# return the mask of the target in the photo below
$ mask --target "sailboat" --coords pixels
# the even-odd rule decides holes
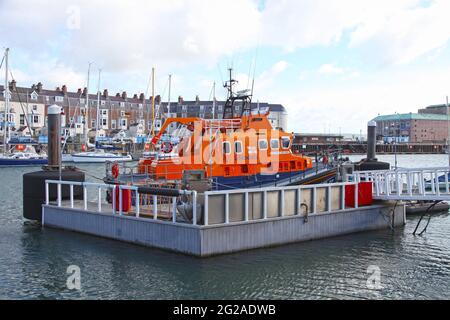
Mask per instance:
[[[133,161],[132,157],[129,153],[123,154],[108,153],[103,150],[94,149],[96,151],[76,153],[71,156],[71,160],[76,163],[95,163],[118,162],[126,162]],[[100,116],[100,90],[101,72],[100,68],[98,79],[97,104],[96,134],[96,140],[98,139]],[[89,109],[89,91],[90,69],[89,65],[88,76],[88,82],[87,89],[86,104]],[[85,141],[88,148],[90,147],[89,141],[87,136],[86,127],[89,121],[85,120]],[[86,114],[88,114],[88,110],[86,110]]]
[[[9,78],[9,47],[5,51],[3,61],[5,64],[5,87],[4,85],[5,108],[3,118],[3,153],[0,157],[0,166],[25,166],[44,165],[48,163],[47,155],[43,153],[38,155],[33,145],[27,144],[20,144],[14,147],[10,150],[8,150],[8,145],[10,141],[11,131],[9,123],[10,113],[10,101]],[[28,120],[27,125],[28,127]]]

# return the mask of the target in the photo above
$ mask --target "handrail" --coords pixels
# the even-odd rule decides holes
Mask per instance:
[[[158,216],[160,212],[158,203],[158,199],[163,199],[167,198],[169,203],[172,223],[177,223],[177,202],[178,198],[174,194],[164,195],[153,195],[145,190],[137,186],[125,185],[114,185],[98,183],[70,181],[50,180],[45,180],[45,205],[50,206],[50,185],[57,185],[56,207],[62,207],[62,186],[69,186],[69,194],[70,208],[75,209],[74,192],[74,187],[79,187],[83,188],[83,211],[89,211],[88,193],[86,189],[91,188],[97,189],[96,206],[97,204],[97,212],[104,213],[103,206],[102,191],[107,190],[112,192],[112,213],[115,214],[123,215],[123,191],[128,190],[134,192],[135,197],[134,199],[135,207],[134,211],[136,218],[141,218],[143,207],[141,203],[142,197],[140,195],[149,196],[152,201],[146,205],[152,207],[153,219],[158,221]],[[189,190],[178,190],[178,196],[191,196],[193,204],[193,215],[194,219],[193,224],[197,226],[197,192]],[[117,190],[119,198],[118,200],[119,208],[116,207]]]
[[[224,203],[224,223],[213,225],[226,225],[230,224],[230,195],[240,194],[244,195],[244,221],[241,222],[249,222],[249,195],[253,193],[261,193],[263,200],[262,207],[262,211],[263,220],[268,220],[268,203],[269,205],[268,194],[274,192],[280,192],[280,208],[279,213],[281,218],[285,217],[285,193],[291,191],[296,191],[296,211],[300,213],[302,205],[304,205],[301,200],[301,194],[306,190],[311,190],[312,194],[312,203],[311,214],[318,214],[317,205],[318,199],[317,197],[318,189],[326,189],[326,212],[332,212],[332,205],[331,192],[332,188],[340,188],[340,195],[339,204],[340,210],[346,210],[346,186],[355,186],[354,191],[354,198],[355,208],[359,208],[358,183],[356,182],[345,182],[341,183],[320,184],[302,186],[280,187],[272,187],[248,189],[227,190],[213,191],[208,191],[204,193],[204,208],[203,213],[205,226],[210,225],[209,207],[210,197],[219,196],[225,196]]]
[[[242,194],[244,199],[243,210],[244,219],[241,223],[248,223],[254,221],[249,212],[251,193],[258,193],[262,194],[262,220],[272,219],[269,214],[270,202],[270,193],[279,192],[279,219],[292,215],[292,205],[300,217],[303,213],[304,201],[308,202],[307,216],[335,210],[347,210],[346,203],[347,186],[354,186],[354,208],[359,208],[358,189],[358,181],[339,183],[284,187],[270,187],[259,189],[251,189],[208,191],[203,193],[201,199],[195,190],[184,191],[180,196],[189,196],[191,200],[187,203],[192,206],[192,220],[191,225],[195,226],[199,225],[210,226],[211,218],[209,210],[209,205],[212,197],[221,195],[225,197],[224,208],[224,222],[218,225],[226,225],[234,223],[231,218],[233,213],[231,205],[231,196],[235,194]],[[112,214],[124,215],[123,208],[123,190],[129,190],[134,192],[134,208],[135,218],[149,220],[149,218],[141,217],[144,207],[148,206],[152,220],[160,220],[160,212],[169,212],[170,223],[177,224],[187,224],[177,221],[178,198],[175,194],[161,195],[144,195],[138,186],[118,185],[113,185],[97,183],[68,181],[46,180],[46,204],[49,205],[50,185],[57,185],[57,207],[62,207],[62,186],[70,186],[70,208],[74,209],[74,187],[83,187],[83,202],[84,206],[81,210],[88,211],[87,188],[93,188],[97,190],[96,204],[98,213],[105,212],[102,200],[102,190],[112,190]],[[325,190],[325,205],[319,208],[320,197],[319,190]],[[311,193],[311,200],[302,200],[302,193],[309,189]],[[295,199],[285,196],[293,191],[295,192]],[[338,202],[333,205],[332,200],[339,193]],[[200,213],[202,216],[203,223],[199,223]],[[170,211],[162,211],[164,206]],[[168,200],[162,204],[163,198]],[[201,213],[197,208],[202,208]]]
[[[374,186],[374,195],[375,199],[388,200],[423,201],[450,201],[450,167],[434,167],[432,168],[407,168],[398,170],[380,171],[373,171],[355,172],[352,177],[355,182],[366,181],[372,182]]]

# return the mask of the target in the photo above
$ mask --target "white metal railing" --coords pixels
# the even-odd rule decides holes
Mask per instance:
[[[346,204],[346,187],[350,186],[354,186],[354,192],[352,196],[354,199],[354,208],[359,208],[359,194],[358,183],[354,182],[339,183],[287,187],[276,187],[252,189],[222,190],[224,191],[209,191],[204,193],[204,208],[203,213],[205,226],[211,225],[210,220],[211,216],[210,211],[210,203],[213,197],[220,196],[224,198],[223,206],[224,214],[224,223],[215,223],[213,225],[230,224],[230,199],[232,195],[242,195],[244,199],[243,210],[244,221],[236,221],[239,223],[254,221],[250,219],[249,208],[249,196],[256,193],[262,195],[262,220],[272,219],[268,217],[269,194],[278,192],[279,196],[279,206],[280,204],[279,214],[274,218],[280,218],[287,217],[285,207],[290,204],[286,200],[286,193],[291,192],[295,192],[295,203],[294,203],[296,214],[288,216],[290,217],[302,215],[302,207],[304,204],[302,198],[302,193],[306,191],[311,192],[311,200],[308,207],[309,211],[306,215],[314,215],[320,213],[329,213],[333,211],[332,206],[332,189],[339,189],[339,209],[335,211],[342,211],[347,209]],[[318,199],[318,189],[325,190],[326,209],[322,211],[318,211],[318,203],[324,199]],[[214,207],[215,211],[222,209]]]
[[[93,212],[92,204],[94,204],[97,212],[102,213],[109,213],[121,215],[128,214],[133,214],[137,218],[142,218],[148,220],[144,212],[150,212],[150,217],[157,221],[160,217],[160,214],[163,212],[161,207],[162,199],[164,198],[164,205],[170,212],[170,219],[173,223],[177,223],[177,207],[178,197],[174,197],[150,195],[144,195],[140,193],[138,186],[100,184],[96,183],[67,181],[51,180],[47,180],[45,184],[45,202],[47,206],[56,205],[58,207],[63,207],[63,194],[62,189],[64,185],[69,187],[68,208]],[[123,211],[124,191],[128,190],[134,193],[134,203],[128,212]],[[192,211],[193,217],[193,224],[197,226],[197,192],[193,191],[186,191],[185,194],[191,196],[193,207]],[[83,194],[82,207],[80,208],[75,206],[74,187],[82,188]],[[103,192],[111,191],[111,202],[112,208],[107,207],[103,200]],[[52,204],[50,201],[50,185],[56,185],[56,203]],[[96,195],[95,199],[88,200],[88,191],[92,189],[96,190]],[[118,200],[118,209],[117,206],[117,200]],[[117,193],[119,198],[117,199]]]
[[[357,182],[341,183],[286,187],[276,187],[257,189],[249,189],[210,191],[204,193],[199,204],[197,191],[186,191],[184,195],[189,197],[188,205],[192,207],[192,222],[180,221],[177,217],[179,197],[169,197],[169,202],[164,204],[166,209],[170,210],[170,215],[165,220],[174,224],[211,225],[229,224],[237,222],[244,223],[270,219],[297,216],[305,216],[347,210],[346,188],[353,185],[352,208],[359,208],[359,191]],[[46,206],[66,207],[83,211],[127,215],[133,214],[137,219],[154,220],[160,220],[162,212],[161,196],[141,194],[137,186],[99,184],[68,181],[48,180],[45,186]],[[231,211],[233,197],[240,194],[244,198],[243,213],[243,221],[232,221],[231,215],[236,213]],[[262,196],[261,211],[262,218],[255,218],[250,216],[250,207],[250,195],[254,196],[255,192]],[[126,189],[134,192],[134,209],[123,213],[123,193]],[[278,194],[279,210],[276,216],[269,216],[269,206],[273,206],[271,199],[274,193]],[[210,203],[216,196],[224,196],[224,208],[214,207],[214,212],[210,212]],[[83,196],[82,204],[75,202],[74,191],[75,187],[82,188]],[[104,202],[102,193],[109,190],[112,194],[112,207]],[[56,202],[50,203],[50,185],[56,185]],[[223,212],[223,222],[219,223],[214,222],[210,220]],[[63,188],[69,186],[69,196],[63,198]],[[142,201],[145,196],[152,198],[149,202]],[[144,213],[144,207],[150,210],[150,215]],[[119,200],[116,205],[116,194],[118,194]],[[94,198],[91,189],[96,190]],[[306,204],[306,213],[303,212],[303,208]],[[308,199],[305,204],[303,195]],[[88,195],[95,199],[88,200]],[[196,208],[203,208],[200,212]],[[295,213],[290,212],[294,209]]]
[[[367,181],[373,182],[374,189],[374,198],[384,200],[427,201],[450,201],[450,167],[439,167],[437,168],[423,168],[401,169],[385,171],[373,171],[355,172],[352,178],[355,182]]]

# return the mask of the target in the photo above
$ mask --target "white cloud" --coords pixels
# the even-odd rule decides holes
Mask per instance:
[[[370,61],[385,64],[400,64],[409,63],[422,56],[446,45],[450,38],[450,24],[447,14],[450,10],[450,0],[431,0],[428,6],[423,7],[424,2],[420,0],[361,0],[304,0],[300,1],[278,0],[268,0],[262,16],[265,23],[262,27],[262,42],[268,45],[283,47],[287,51],[317,46],[331,46],[341,41],[345,32],[349,34],[351,48],[361,48],[364,54]]]
[[[226,2],[217,0],[213,1],[192,0],[188,1],[172,0],[168,1],[120,0],[109,1],[105,0],[76,0],[60,1],[38,0],[34,1],[16,0],[3,0],[0,5],[0,29],[9,30],[8,35],[11,45],[35,49],[36,53],[52,51],[59,52],[64,63],[77,66],[91,60],[98,62],[107,70],[120,72],[134,70],[141,70],[149,64],[158,64],[161,68],[182,66],[191,63],[202,63],[215,60],[218,56],[231,53],[238,49],[254,46],[260,18],[258,11],[251,0],[234,1]],[[73,27],[73,14],[78,12],[69,8],[79,8],[79,29]]]
[[[405,70],[385,70],[379,73],[370,75],[360,74],[358,78],[338,79],[331,84],[327,83],[322,85],[306,86],[302,84],[288,90],[278,87],[270,93],[269,99],[282,103],[288,110],[290,119],[296,119],[289,121],[289,131],[310,132],[323,132],[324,125],[330,121],[331,132],[338,132],[340,127],[343,132],[359,133],[359,129],[365,132],[367,122],[379,114],[407,113],[414,112],[429,105],[444,103],[448,88],[447,80],[450,67],[440,67],[430,68],[426,66]]]
[[[272,68],[272,72],[273,74],[277,74],[281,73],[287,69],[288,65],[289,64],[285,61],[278,61]]]
[[[384,63],[403,64],[409,63],[421,56],[439,49],[446,45],[450,37],[450,30],[449,26],[448,13],[450,9],[450,2],[446,0],[434,0],[428,7],[412,6],[421,1],[404,1],[403,6],[399,6],[388,12],[373,12],[357,26],[356,30],[352,32],[350,46],[353,47],[365,47],[366,52],[370,51],[382,57]]]
[[[342,74],[344,73],[344,69],[338,67],[333,64],[324,64],[319,68],[318,73],[324,75],[335,75]]]

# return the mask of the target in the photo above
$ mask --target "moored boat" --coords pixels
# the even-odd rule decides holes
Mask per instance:
[[[72,156],[72,161],[76,163],[96,163],[117,162],[126,162],[133,161],[131,155],[127,154],[119,154],[96,151],[94,152],[85,152],[74,154]]]
[[[150,184],[157,183],[163,186],[172,184],[192,185],[192,181],[197,181],[196,185],[206,189],[215,190],[277,186],[282,186],[295,183],[316,172],[311,158],[292,153],[293,134],[273,128],[268,118],[268,113],[257,110],[252,110],[251,95],[246,91],[242,91],[235,94],[232,89],[235,81],[231,79],[226,85],[229,95],[220,120],[196,118],[170,118],[166,120],[159,133],[152,139],[151,144],[153,151],[150,156],[141,158],[136,172],[132,174],[120,174],[117,167],[104,180],[110,183],[121,183]],[[181,133],[177,137],[179,142],[176,146],[169,141],[162,141],[162,137],[169,135],[175,138],[176,132]],[[170,128],[177,128],[169,133]]]
[[[35,152],[31,151],[26,151],[22,152],[15,152],[10,154],[2,155],[0,157],[0,166],[30,166],[45,165],[48,163],[48,159],[46,155],[40,155]]]

